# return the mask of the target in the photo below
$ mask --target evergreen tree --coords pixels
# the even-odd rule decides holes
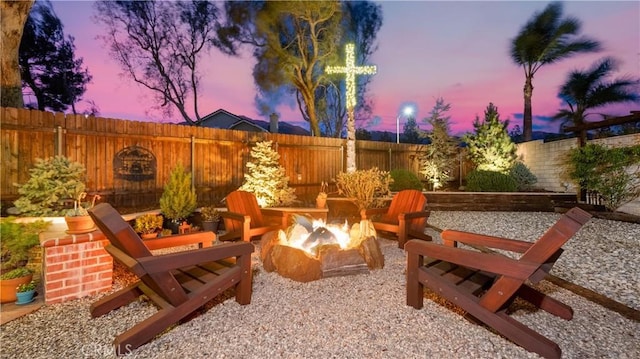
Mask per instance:
[[[449,124],[450,116],[445,116],[445,112],[450,111],[450,104],[445,104],[443,98],[438,98],[434,107],[431,111],[431,116],[424,120],[433,128],[425,134],[430,141],[430,145],[426,146],[426,153],[420,158],[420,173],[423,174],[432,185],[433,190],[440,188],[451,179],[451,170],[455,163],[455,157],[457,153],[457,144],[455,139],[449,135]]]
[[[409,117],[403,127],[402,142],[408,143],[412,143],[417,144],[421,142],[421,138],[423,137],[422,132],[417,123],[414,117]]]
[[[296,197],[294,193],[295,189],[288,187],[289,178],[285,174],[285,170],[279,163],[280,156],[272,147],[272,141],[263,141],[257,143],[250,153],[251,159],[247,164],[247,173],[244,174],[245,182],[239,189],[243,191],[251,192],[255,195],[259,205],[263,207],[285,206],[290,205],[294,201]]]
[[[86,90],[86,84],[90,82],[92,78],[87,69],[83,67],[83,58],[75,58],[75,51],[74,38],[70,36],[65,37],[62,23],[53,10],[49,1],[36,1],[24,27],[23,35],[19,50],[19,61],[23,88],[29,88],[35,96],[37,101],[37,108],[42,111],[48,109],[54,111],[64,111],[71,107],[74,114],[76,114],[75,103],[79,102]]]
[[[477,116],[473,123],[475,134],[469,134],[465,135],[465,141],[468,145],[469,157],[477,166],[478,170],[494,171],[498,172],[507,173],[514,164],[517,158],[516,153],[517,147],[510,137],[507,131],[508,121],[501,122],[499,116],[497,107],[490,103],[485,110],[485,117],[482,122]]]
[[[175,221],[181,220],[186,218],[194,211],[197,206],[197,200],[195,191],[192,186],[191,173],[185,171],[183,165],[179,162],[172,170],[168,181],[164,188],[163,193],[160,199],[160,208],[163,215],[168,218]]]

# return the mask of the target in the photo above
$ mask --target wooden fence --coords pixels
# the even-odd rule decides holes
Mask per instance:
[[[320,188],[321,181],[332,181],[346,166],[346,141],[341,139],[216,129],[170,124],[134,121],[10,108],[0,108],[0,131],[2,138],[1,198],[4,208],[19,196],[15,184],[25,183],[36,158],[45,158],[57,155],[64,155],[83,164],[87,170],[87,192],[100,194],[107,201],[117,207],[156,207],[172,168],[179,162],[192,172],[199,205],[210,204],[219,205],[224,196],[241,185],[252,145],[258,141],[272,140],[281,158],[280,162],[289,177],[289,185],[296,189],[296,194],[301,201],[311,203]],[[357,141],[356,150],[357,167],[361,169],[377,167],[383,170],[406,169],[418,173],[420,153],[424,146],[370,141]],[[125,153],[145,159],[146,167],[126,162]],[[120,173],[124,169],[130,171],[128,175]],[[132,170],[137,165],[137,172]]]

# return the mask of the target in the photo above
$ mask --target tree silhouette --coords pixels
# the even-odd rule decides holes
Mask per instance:
[[[87,69],[83,67],[83,58],[75,58],[75,51],[74,38],[70,36],[65,37],[62,23],[53,10],[49,1],[37,1],[33,7],[25,25],[19,53],[19,59],[23,88],[29,88],[33,93],[37,102],[36,108],[42,111],[46,109],[62,112],[71,107],[74,114],[76,113],[75,104],[80,101],[86,90],[86,86],[92,78]]]

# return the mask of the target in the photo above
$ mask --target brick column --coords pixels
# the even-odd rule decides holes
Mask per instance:
[[[87,234],[71,235],[61,233],[59,237],[41,238],[41,245],[44,249],[43,272],[43,283],[46,304],[58,303],[90,295],[111,289],[112,285],[113,263],[112,257],[103,249],[109,243],[101,232],[95,231]]]

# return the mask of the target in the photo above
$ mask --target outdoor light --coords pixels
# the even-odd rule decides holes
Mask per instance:
[[[399,128],[400,116],[403,115],[407,117],[413,115],[414,108],[411,106],[405,106],[403,109],[402,113],[397,116],[396,123],[396,129],[397,139],[396,143],[400,143],[399,139],[400,137],[400,130]]]

